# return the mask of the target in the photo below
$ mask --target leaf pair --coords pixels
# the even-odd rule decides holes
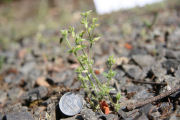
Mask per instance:
[[[77,53],[77,51],[81,50],[87,47],[85,46],[87,45],[78,45],[74,47],[67,52],[72,53]]]

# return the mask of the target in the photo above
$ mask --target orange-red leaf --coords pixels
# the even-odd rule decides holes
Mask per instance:
[[[125,43],[124,47],[129,50],[131,50],[132,49],[132,45],[128,43]]]
[[[100,106],[101,110],[105,113],[103,114],[109,114],[110,110],[108,104],[107,105],[106,101],[102,101],[100,102]]]
[[[100,70],[94,70],[95,74],[98,75],[100,74]]]

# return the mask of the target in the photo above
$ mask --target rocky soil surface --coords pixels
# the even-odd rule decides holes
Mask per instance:
[[[94,111],[89,108],[89,103],[84,101],[85,103],[80,113],[72,117],[68,117],[61,114],[58,104],[60,99],[63,94],[70,91],[79,94],[84,98],[84,91],[80,88],[80,84],[74,71],[79,64],[77,62],[71,55],[66,54],[66,50],[65,46],[59,47],[58,40],[49,42],[40,42],[35,39],[38,37],[30,36],[24,37],[19,41],[11,43],[8,48],[0,49],[0,56],[3,63],[0,72],[0,120],[37,120],[41,119],[54,120],[109,120],[117,120],[121,119],[128,120],[180,120],[180,90],[178,90],[172,94],[165,97],[132,110],[127,110],[126,108],[129,103],[137,103],[159,95],[167,91],[180,86],[180,9],[177,7],[165,9],[158,12],[158,16],[156,22],[152,27],[148,27],[142,19],[146,19],[151,22],[155,13],[151,13],[138,15],[127,11],[123,14],[114,13],[113,20],[110,22],[106,21],[111,15],[101,16],[100,21],[100,27],[97,31],[103,35],[102,39],[95,46],[94,51],[95,69],[101,72],[106,71],[105,63],[109,55],[114,54],[117,59],[118,57],[118,64],[113,68],[117,73],[111,84],[116,90],[115,92],[120,91],[122,96],[120,100],[121,108],[118,112],[111,111],[110,114],[106,115],[100,111]],[[59,30],[44,29],[39,32],[43,36],[48,36],[48,40],[53,36],[60,37]],[[103,83],[104,79],[100,74],[99,76]]]

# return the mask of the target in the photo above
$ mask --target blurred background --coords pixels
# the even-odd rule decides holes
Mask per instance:
[[[57,40],[59,36],[59,30],[64,27],[65,28],[70,25],[74,25],[79,22],[80,18],[80,13],[84,11],[90,10],[94,10],[94,16],[98,17],[100,25],[100,30],[103,34],[107,32],[109,34],[113,34],[113,32],[119,32],[123,33],[123,35],[127,34],[131,34],[133,28],[132,27],[134,23],[136,23],[144,25],[144,23],[151,22],[151,19],[153,19],[154,13],[158,13],[161,16],[169,16],[175,13],[171,11],[176,11],[177,14],[179,14],[179,6],[180,2],[177,0],[166,0],[162,2],[155,3],[151,5],[147,5],[144,7],[139,7],[133,8],[126,10],[120,10],[109,14],[101,15],[96,14],[96,9],[93,0],[0,0],[0,48],[3,49],[9,46],[13,42],[21,41],[23,39],[30,36],[37,40],[40,40],[39,42],[50,42],[53,40]],[[50,35],[44,34],[39,34],[43,31],[49,31],[48,34]],[[160,23],[161,17],[159,17],[160,21],[156,21]],[[172,19],[171,16],[167,19]],[[102,7],[104,6],[102,5],[97,4]],[[41,41],[40,39],[38,37],[42,37]],[[164,15],[160,14],[163,12]],[[168,21],[174,21],[170,20]]]

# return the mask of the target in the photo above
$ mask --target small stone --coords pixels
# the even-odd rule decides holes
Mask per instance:
[[[143,112],[140,117],[137,118],[137,120],[149,120],[147,116],[147,114],[146,116]]]
[[[57,104],[57,108],[55,104],[56,103],[49,103],[47,107],[47,112],[48,112],[51,119],[54,119],[59,118],[60,114],[59,116],[60,112],[58,105]],[[58,113],[58,114],[57,115],[57,113]]]
[[[90,109],[86,108],[82,110],[81,113],[81,114],[84,119],[85,120],[97,120],[97,116],[96,118],[95,113]]]
[[[16,76],[14,74],[11,74],[7,75],[4,79],[5,82],[8,83],[10,83],[14,80],[12,79]]]
[[[31,113],[27,112],[11,112],[13,113],[9,113],[5,115],[3,119],[8,120],[34,120],[34,119]]]
[[[141,99],[145,99],[153,96],[153,94],[146,91],[148,90],[145,89],[143,89],[141,90],[134,95],[133,98],[138,99],[138,100]]]
[[[132,58],[135,62],[136,63],[140,66],[141,66],[141,68],[153,65],[155,61],[153,57],[149,55],[133,55]]]
[[[163,77],[166,73],[166,71],[163,67],[162,69],[162,65],[159,63],[156,64],[151,67],[151,69],[152,71],[155,76],[159,78],[159,77]]]
[[[170,120],[179,120],[180,118],[178,117],[174,114],[172,114],[169,119]]]
[[[0,91],[0,104],[5,102],[6,98],[7,98],[7,93],[1,90]]]
[[[169,75],[165,75],[164,77],[164,81],[167,83],[167,87],[168,85],[170,89],[167,90],[171,90],[171,89],[176,87],[176,86],[180,85],[180,80],[176,79],[176,78]]]
[[[140,111],[146,115],[148,115],[151,110],[152,110],[153,106],[151,103],[148,104],[140,108]]]
[[[171,59],[169,59],[165,61],[162,63],[162,65],[165,69],[166,68],[167,71],[171,71],[171,69],[177,70],[179,63],[177,60]]]
[[[140,115],[140,114],[141,113],[136,110],[132,110],[134,111],[127,112],[128,119],[127,117],[126,120],[133,120]]]
[[[41,119],[47,117],[45,115],[45,110],[44,112],[45,108],[45,107],[37,107],[33,109],[35,110],[34,111],[33,116],[36,118],[40,118],[41,116]]]
[[[36,100],[41,99],[47,95],[48,93],[48,89],[46,87],[42,86],[39,87],[34,89],[33,89],[22,95],[21,98],[24,100],[32,101]]]
[[[73,70],[68,70],[58,73],[54,74],[54,76],[52,78],[52,82],[55,84],[62,84],[66,86],[66,87],[70,87],[71,86],[73,82],[75,77],[75,72],[74,74]]]
[[[23,92],[20,88],[16,87],[17,88],[12,88],[12,89],[8,91],[8,97],[12,100],[14,100],[20,97],[23,93]]]
[[[121,78],[126,74],[121,70],[118,69],[114,71],[116,72],[115,78],[116,80],[121,81]]]
[[[178,79],[180,79],[180,66],[178,66],[178,68],[176,72],[175,73],[175,77]]]
[[[159,119],[161,115],[159,111],[155,111],[149,114],[150,119],[157,120]]]
[[[130,77],[136,79],[140,79],[141,78],[141,74],[142,70],[138,67],[134,65],[123,65],[123,67],[125,71],[128,75]]]
[[[107,114],[109,115],[104,115],[100,116],[98,120],[119,120],[118,116],[114,114]]]
[[[119,109],[118,114],[119,114],[121,118],[126,119],[127,117],[126,111],[125,113],[122,109]]]
[[[36,65],[36,63],[34,62],[27,62],[20,68],[20,72],[24,74],[28,74]]]
[[[25,82],[29,83],[24,87],[27,89],[32,89],[33,86],[34,88],[36,81],[36,80],[40,75],[41,77],[41,71],[36,69],[31,70],[28,74],[27,76],[26,74],[27,78],[25,80]]]
[[[49,87],[50,86],[48,82],[47,82],[45,77],[38,77],[38,79],[36,81],[37,85],[42,86]]]
[[[176,55],[174,51],[170,50],[167,50],[165,56],[166,58],[171,59],[176,59]]]

